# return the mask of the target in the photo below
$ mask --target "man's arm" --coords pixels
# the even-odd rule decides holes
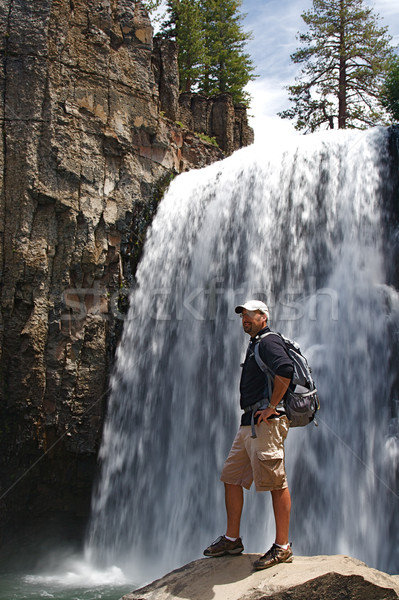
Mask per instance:
[[[278,414],[275,408],[279,403],[283,397],[287,390],[290,384],[291,379],[283,376],[276,375],[274,379],[274,384],[271,398],[269,402],[270,406],[265,409],[260,411],[255,412],[255,417],[258,416],[257,424],[263,421],[267,421],[270,416],[274,414]]]
[[[259,423],[263,420],[266,421],[272,414],[278,414],[274,407],[276,407],[282,399],[290,385],[294,370],[292,360],[289,356],[285,346],[278,334],[264,337],[260,343],[259,350],[262,359],[275,374],[273,386],[272,395],[269,401],[269,407],[261,411],[257,411],[255,415],[259,415],[257,423]]]

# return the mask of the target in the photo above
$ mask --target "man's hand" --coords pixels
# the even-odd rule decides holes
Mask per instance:
[[[256,412],[254,416],[256,418],[258,415],[257,425],[261,423],[262,421],[269,422],[267,421],[270,416],[274,414],[278,414],[278,413],[275,409],[268,407],[266,409],[260,410]]]
[[[276,376],[274,381],[274,385],[272,395],[270,402],[272,405],[277,406],[283,397],[290,383],[290,379],[280,376]],[[257,423],[258,424],[263,421],[267,422],[268,417],[274,414],[278,415],[279,414],[274,408],[267,407],[266,409],[256,412],[254,416],[259,416]]]

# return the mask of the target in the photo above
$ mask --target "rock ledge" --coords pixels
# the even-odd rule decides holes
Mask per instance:
[[[399,575],[392,576],[369,567],[359,560],[344,555],[304,557],[296,555],[293,563],[278,565],[270,569],[256,572],[252,571],[252,563],[258,555],[244,554],[238,557],[225,557],[218,559],[202,559],[194,561],[150,584],[124,596],[121,600],[172,600],[176,599],[201,600],[353,600],[393,600],[399,598]]]

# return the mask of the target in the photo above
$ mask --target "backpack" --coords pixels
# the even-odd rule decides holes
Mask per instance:
[[[278,335],[285,345],[288,354],[293,361],[294,371],[291,384],[295,385],[295,389],[287,391],[283,399],[285,412],[290,422],[290,427],[294,427],[305,426],[314,420],[316,412],[320,409],[320,404],[315,383],[311,374],[311,369],[306,359],[303,355],[298,344],[279,333],[270,331],[260,336],[255,346],[254,351],[255,359],[259,367],[266,375],[268,379],[269,390],[271,390],[275,374],[263,361],[260,356],[259,349],[259,343],[261,339],[269,335]],[[313,424],[317,425],[316,420]]]

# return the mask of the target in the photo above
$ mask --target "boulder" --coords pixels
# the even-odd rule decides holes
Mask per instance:
[[[295,555],[293,563],[280,564],[266,570],[256,571],[252,570],[252,563],[259,555],[244,554],[240,556],[230,556],[213,559],[202,559],[194,561],[150,584],[124,596],[121,600],[313,600],[394,600],[399,598],[399,576],[392,576],[369,567],[359,560],[344,555],[304,557]]]

